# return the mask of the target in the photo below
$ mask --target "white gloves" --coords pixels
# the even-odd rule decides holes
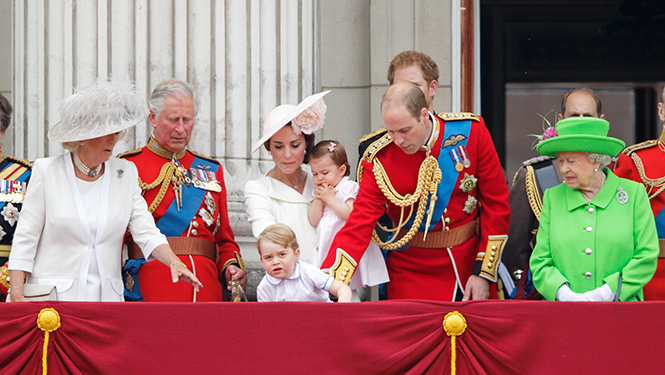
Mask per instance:
[[[593,290],[582,293],[577,293],[573,292],[567,284],[563,284],[558,290],[556,294],[556,300],[561,301],[613,301],[616,295],[612,291],[608,284],[604,284],[600,287]]]

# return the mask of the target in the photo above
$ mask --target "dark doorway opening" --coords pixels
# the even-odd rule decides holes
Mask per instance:
[[[569,88],[586,86],[611,92],[628,92],[624,100],[630,101],[626,118],[607,118],[612,125],[629,126],[632,136],[624,140],[628,143],[657,138],[661,128],[657,115],[656,106],[665,77],[665,0],[562,0],[558,1],[480,0],[481,42],[481,85],[482,113],[492,134],[500,159],[510,175],[508,156],[512,147],[530,147],[531,141],[512,129],[507,120],[507,104],[512,90],[558,90],[563,93]],[[542,123],[532,107],[525,103],[524,119],[534,124],[530,133],[537,133]],[[560,96],[557,101],[545,107],[559,111]]]

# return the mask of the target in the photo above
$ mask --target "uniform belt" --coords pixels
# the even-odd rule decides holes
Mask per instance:
[[[10,253],[11,247],[11,245],[0,245],[0,257],[6,257],[8,258]]]
[[[168,242],[173,251],[177,255],[197,255],[206,257],[216,263],[217,263],[217,253],[215,244],[204,239],[188,237],[167,237]],[[138,245],[132,241],[133,242],[128,243],[128,255],[130,259],[134,259],[142,257],[143,255]]]
[[[456,228],[447,231],[433,232],[428,232],[426,240],[423,240],[424,234],[423,232],[417,232],[414,236],[408,243],[409,246],[424,248],[447,248],[459,245],[467,241],[478,233],[478,228],[479,220],[475,218],[475,220]],[[402,229],[399,234],[400,239],[407,231],[406,229]]]
[[[659,247],[660,249],[659,254],[659,258],[665,258],[665,239],[659,239]]]

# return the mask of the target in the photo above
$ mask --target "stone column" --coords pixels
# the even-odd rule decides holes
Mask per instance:
[[[13,137],[3,141],[12,145],[13,154],[30,160],[63,153],[62,145],[48,141],[47,132],[59,119],[59,107],[63,99],[73,93],[76,87],[86,87],[110,74],[127,76],[136,82],[138,89],[148,97],[153,87],[164,79],[174,77],[189,81],[197,91],[199,102],[198,114],[190,145],[191,149],[214,157],[222,163],[225,173],[231,223],[248,264],[254,269],[261,268],[243,204],[243,188],[246,181],[257,178],[272,166],[272,160],[264,150],[251,155],[251,145],[261,137],[261,123],[270,110],[282,103],[297,103],[306,96],[318,91],[319,4],[317,0],[246,1],[238,0],[175,0],[167,2],[159,0],[85,0],[15,1],[13,5],[13,73],[12,102],[15,108]],[[144,146],[152,130],[147,121],[133,129],[115,148],[118,153]]]

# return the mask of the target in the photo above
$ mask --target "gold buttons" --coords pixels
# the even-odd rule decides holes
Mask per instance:
[[[190,235],[196,236],[198,232],[197,231],[196,229],[192,229],[190,233],[192,234]]]
[[[194,228],[198,228],[199,224],[198,222],[194,220],[193,222],[192,220],[192,225]]]
[[[450,217],[446,217],[444,221],[446,222],[444,223],[450,223]]]

